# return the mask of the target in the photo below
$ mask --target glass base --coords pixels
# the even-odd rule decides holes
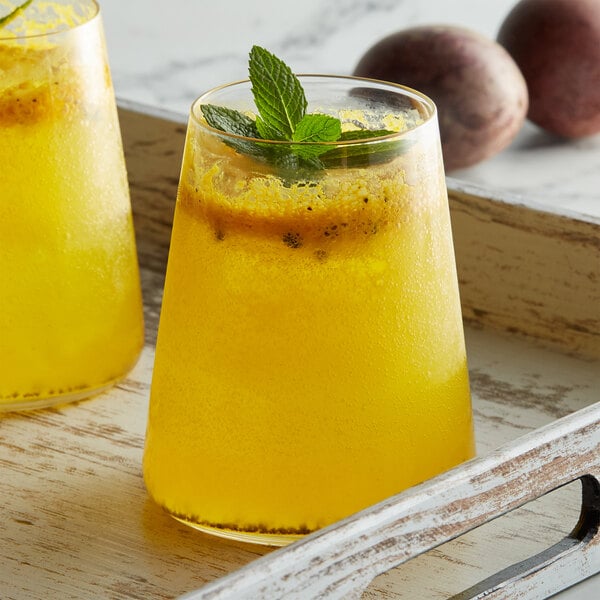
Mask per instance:
[[[82,389],[55,395],[34,397],[9,400],[0,400],[0,413],[7,412],[41,409],[83,400],[99,394],[113,387],[121,378],[116,379],[98,387]]]
[[[302,534],[282,534],[265,532],[236,530],[201,524],[179,516],[169,513],[173,518],[182,523],[193,528],[208,534],[231,540],[254,544],[279,547],[288,545],[306,536]]]

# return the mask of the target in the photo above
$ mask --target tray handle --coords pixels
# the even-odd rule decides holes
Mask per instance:
[[[472,460],[319,531],[297,542],[254,561],[244,567],[197,590],[181,596],[179,600],[269,599],[358,598],[376,576],[448,541],[577,479],[582,482],[582,500],[580,518],[573,531],[560,542],[545,551],[500,572],[455,596],[451,600],[483,599],[544,599],[600,571],[600,402],[520,437],[489,454]]]

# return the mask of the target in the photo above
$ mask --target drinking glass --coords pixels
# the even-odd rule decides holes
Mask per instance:
[[[0,410],[35,408],[80,399],[110,386],[134,365],[143,344],[143,322],[140,287],[129,194],[114,95],[107,61],[99,8],[94,1],[58,0],[28,4],[11,22],[0,26],[0,213]],[[0,2],[4,14],[16,3]]]
[[[219,88],[197,99],[191,110],[178,192],[156,352],[144,462],[145,483],[152,497],[176,518],[199,529],[230,538],[281,546],[458,464],[474,455],[474,442],[466,356],[445,183],[435,106],[426,96],[400,86],[350,77],[300,76],[310,110],[339,117],[346,131],[364,128],[400,130],[375,139],[325,143],[317,154],[323,169],[293,159],[306,147],[240,137],[210,128],[202,117],[201,104],[219,105],[245,112],[252,112],[251,84],[246,81]]]

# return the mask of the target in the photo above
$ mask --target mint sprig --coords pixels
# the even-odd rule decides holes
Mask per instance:
[[[396,133],[388,130],[362,130],[342,132],[341,121],[333,116],[319,113],[306,113],[308,103],[300,81],[283,61],[265,49],[255,45],[249,53],[249,77],[258,114],[255,120],[233,109],[208,104],[200,105],[203,115],[210,127],[242,137],[224,140],[237,151],[274,165],[284,171],[312,171],[337,166],[363,166],[376,162],[384,162],[396,155],[403,141],[394,140],[384,144],[351,144],[330,148],[325,142],[364,140]],[[261,140],[295,142],[290,144],[262,144],[242,138]]]
[[[9,13],[4,16],[0,18],[0,27],[4,26],[15,18],[34,0],[27,0],[19,5]]]
[[[249,77],[252,84],[252,91],[259,114],[257,118],[257,125],[263,139],[280,140],[292,140],[295,129],[304,116],[307,108],[307,101],[302,87],[298,79],[284,62],[263,48],[254,45],[249,54]]]

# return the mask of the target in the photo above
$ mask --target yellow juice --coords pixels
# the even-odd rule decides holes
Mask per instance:
[[[252,173],[251,159],[243,159],[225,145],[200,148],[191,123],[176,209],[156,354],[144,466],[146,484],[152,497],[174,516],[190,524],[226,536],[277,544],[322,527],[470,458],[474,450],[467,367],[447,203],[442,173],[436,165],[428,177],[410,181],[423,165],[408,173],[400,159],[377,167],[331,170],[315,182],[290,183],[275,176]]]
[[[126,176],[113,93],[106,60],[100,24],[97,17],[71,31],[24,41],[16,39],[0,39],[0,122],[0,278],[0,409],[44,405],[89,394],[114,382],[133,366],[143,343],[143,324],[139,278]]]

